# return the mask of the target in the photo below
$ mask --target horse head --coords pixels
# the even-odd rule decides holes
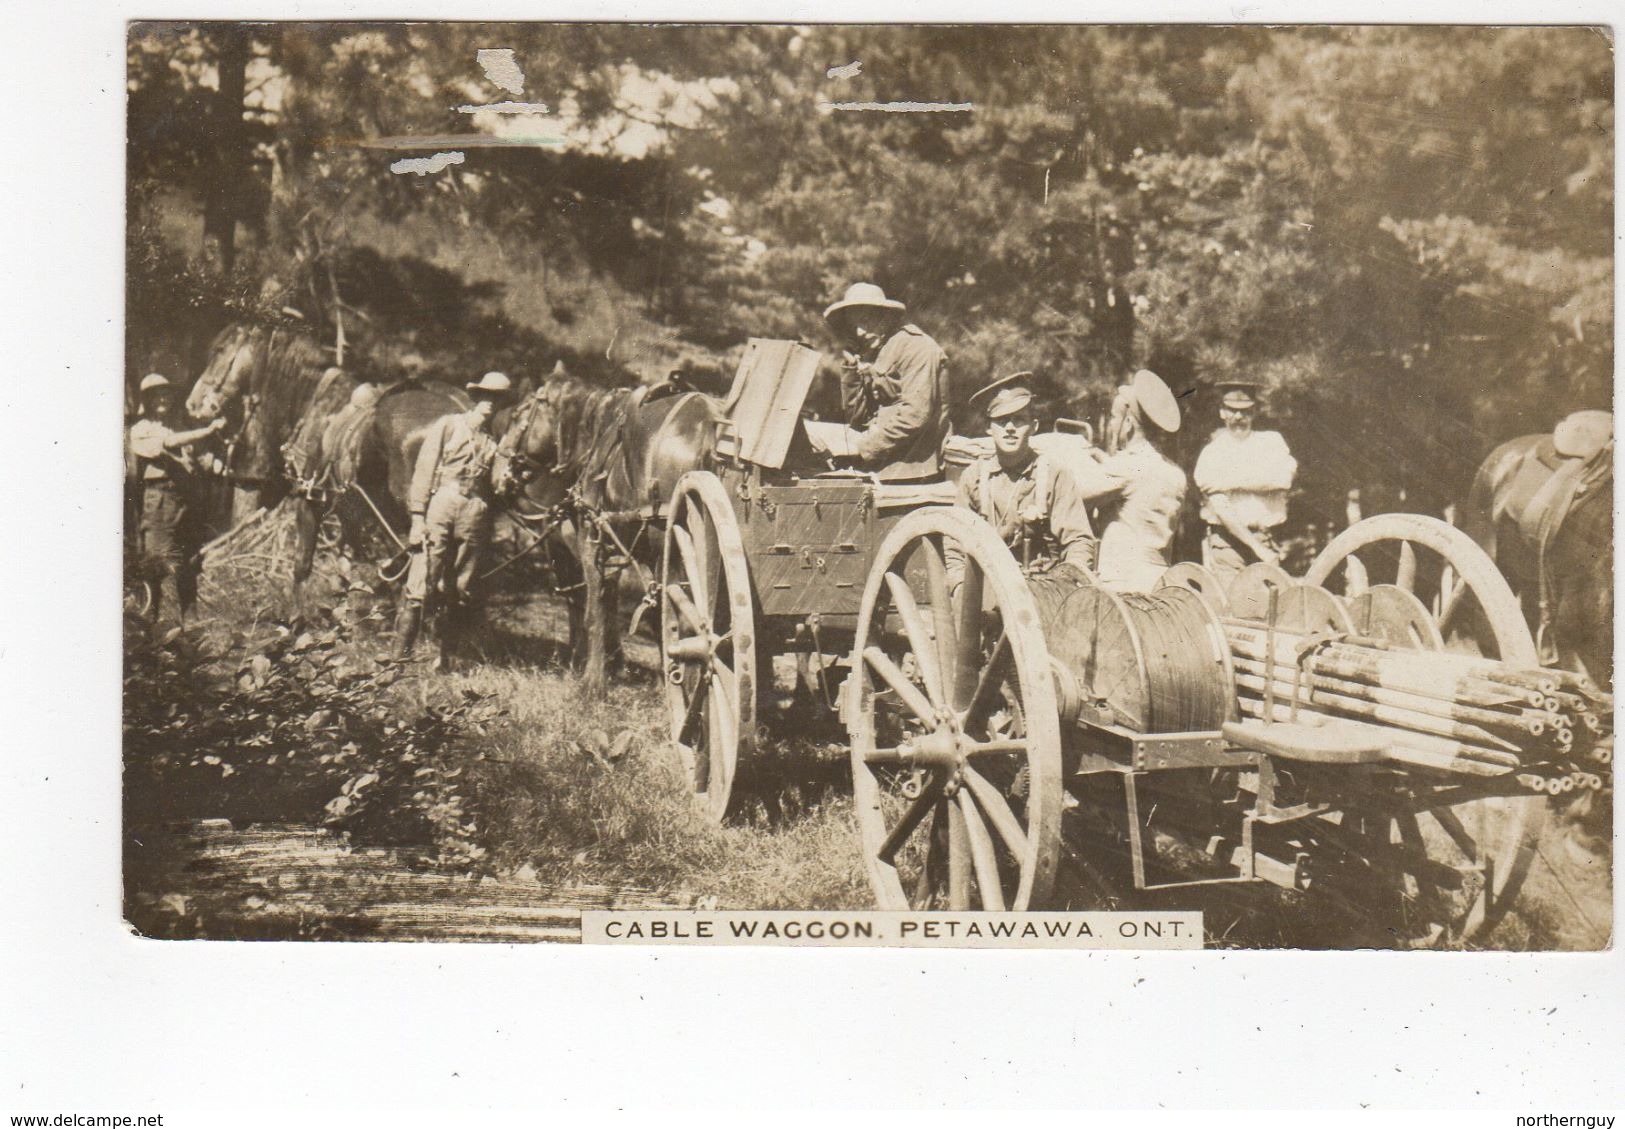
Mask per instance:
[[[584,386],[558,369],[526,395],[511,412],[499,443],[495,472],[498,480],[517,484],[530,504],[545,507],[562,502],[581,471],[566,441],[574,404]]]
[[[278,488],[286,476],[282,448],[292,438],[302,415],[318,389],[325,366],[322,349],[311,333],[295,327],[283,328],[254,322],[238,322],[221,331],[213,341],[205,367],[188,396],[185,409],[197,419],[225,418],[230,425],[221,436],[229,475],[240,489]]]
[[[236,407],[253,387],[263,330],[249,323],[238,323],[224,329],[212,342],[208,361],[186,400],[186,409],[194,418],[209,419],[220,417]]]

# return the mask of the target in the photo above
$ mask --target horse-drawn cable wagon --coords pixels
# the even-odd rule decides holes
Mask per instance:
[[[798,654],[846,728],[863,858],[880,907],[1021,910],[1052,904],[1064,836],[1091,812],[1115,810],[1136,889],[1257,881],[1323,894],[1351,906],[1396,944],[1466,938],[1492,925],[1515,899],[1551,796],[1572,787],[1603,787],[1611,759],[1611,699],[1582,676],[1541,668],[1516,600],[1487,557],[1458,530],[1426,516],[1382,515],[1344,531],[1299,582],[1273,566],[1254,565],[1223,586],[1196,565],[1176,565],[1153,594],[1116,594],[1092,583],[1038,601],[1030,578],[990,524],[951,502],[951,483],[892,486],[861,475],[814,470],[799,417],[819,357],[804,345],[755,341],[739,368],[709,465],[680,479],[668,508],[660,590],[662,655],[674,739],[698,801],[717,819],[727,811],[737,769],[758,743],[758,708],[774,655]],[[1162,879],[1153,834],[1168,828],[1211,866],[1198,874]],[[1446,639],[1472,635],[1487,655],[1447,649]]]

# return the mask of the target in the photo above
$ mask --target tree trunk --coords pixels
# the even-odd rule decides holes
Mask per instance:
[[[210,25],[208,34],[217,46],[218,88],[206,128],[209,146],[205,186],[203,239],[205,254],[216,253],[221,271],[229,272],[235,263],[235,233],[240,211],[239,187],[249,174],[243,117],[247,66],[250,55],[248,34],[240,24]]]

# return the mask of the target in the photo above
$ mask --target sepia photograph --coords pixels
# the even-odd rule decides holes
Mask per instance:
[[[123,402],[122,921],[154,941],[354,941],[1595,952],[1614,945],[1614,47],[1610,29],[1581,26],[130,22],[126,28],[123,386],[96,389]]]

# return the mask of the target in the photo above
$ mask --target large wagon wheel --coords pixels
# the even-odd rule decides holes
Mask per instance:
[[[1465,798],[1458,783],[1414,778],[1398,790],[1397,802],[1346,811],[1343,836],[1372,852],[1377,873],[1385,874],[1395,899],[1394,941],[1409,945],[1468,939],[1489,931],[1511,906],[1532,862],[1547,808],[1543,797],[1530,795]],[[1337,536],[1314,561],[1304,581],[1320,585],[1341,577],[1347,596],[1353,597],[1356,616],[1388,609],[1393,639],[1413,648],[1432,644],[1441,636],[1414,622],[1417,604],[1462,622],[1477,617],[1477,649],[1516,667],[1538,667],[1537,649],[1517,599],[1488,556],[1458,528],[1424,515],[1381,514],[1356,524]],[[1391,570],[1393,587],[1416,598],[1405,602],[1371,579]]]
[[[855,804],[866,866],[881,909],[1025,910],[1043,903],[1051,888],[1059,853],[1062,794],[1061,734],[1050,660],[1033,598],[1009,549],[985,521],[966,511],[933,506],[905,516],[882,542],[864,592],[844,709],[852,750]],[[945,561],[952,551],[964,556],[964,581],[950,599]]]
[[[1518,600],[1490,558],[1465,533],[1443,521],[1423,515],[1393,513],[1374,516],[1344,530],[1316,557],[1304,579],[1307,584],[1326,585],[1340,574],[1346,598],[1362,595],[1376,571],[1392,569],[1392,584],[1416,596],[1431,610],[1448,640],[1450,625],[1470,621],[1474,609],[1489,637],[1477,639],[1481,652],[1486,644],[1494,648],[1494,656],[1515,666],[1538,667],[1538,653]]]
[[[720,481],[711,472],[695,471],[682,476],[669,507],[662,568],[661,642],[672,739],[698,806],[719,823],[727,813],[739,756],[754,747],[757,693],[754,608],[746,557],[731,505]]]

